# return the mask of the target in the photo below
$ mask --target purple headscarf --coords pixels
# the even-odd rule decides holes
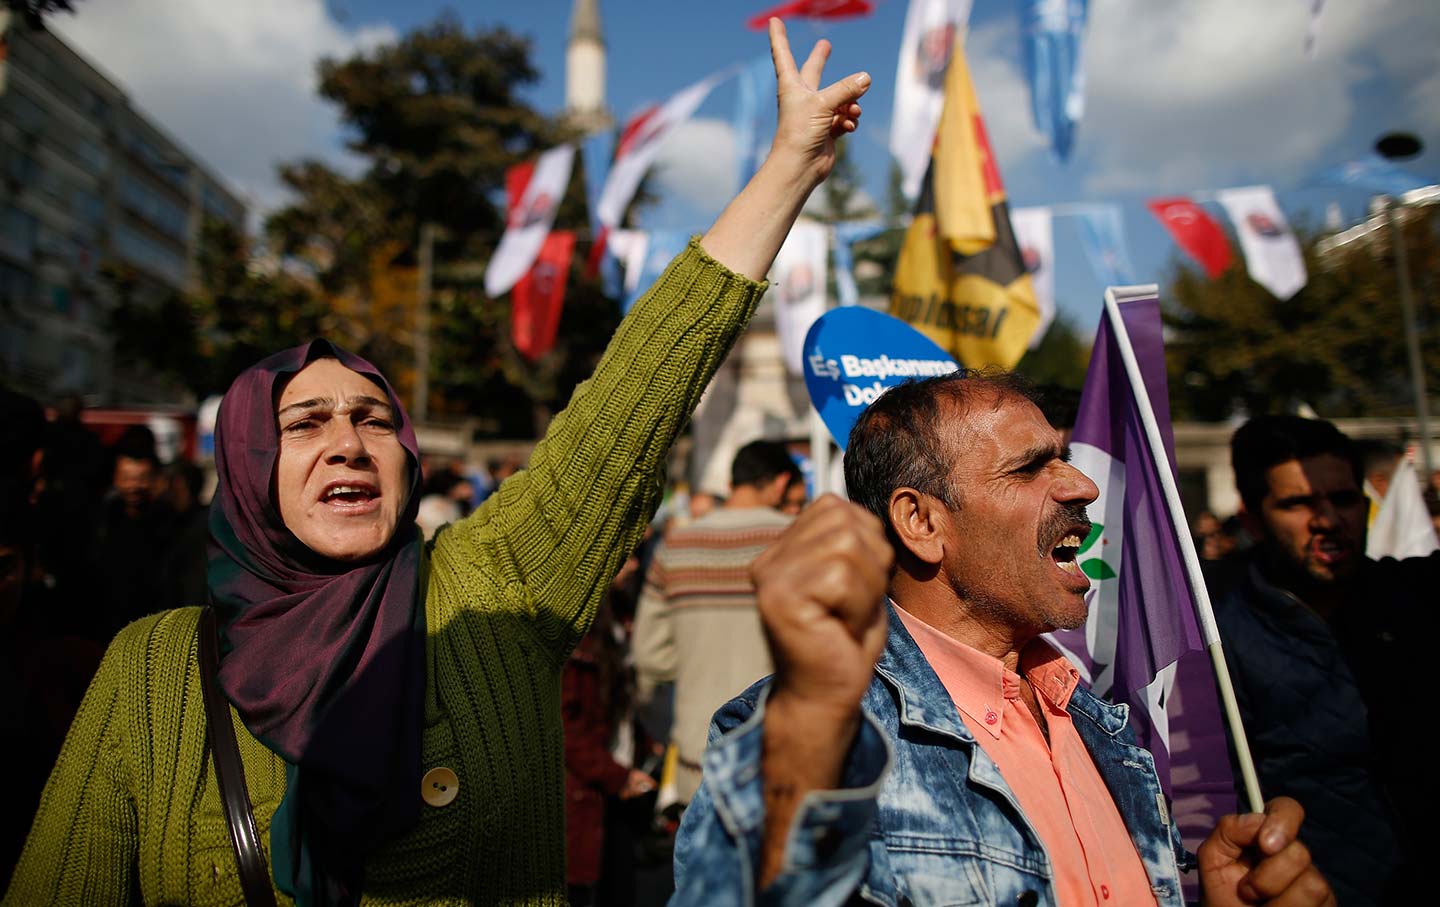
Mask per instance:
[[[418,815],[424,672],[424,612],[419,581],[421,541],[414,522],[420,496],[419,454],[412,424],[390,385],[374,366],[322,339],[273,355],[238,376],[223,399],[217,419],[215,446],[219,484],[211,510],[208,582],[223,636],[220,683],[250,731],[287,762],[287,793],[272,823],[271,864],[276,883],[303,907],[358,903],[365,857],[380,844],[412,826]],[[361,563],[334,561],[307,548],[283,523],[273,489],[279,446],[276,405],[283,382],[315,359],[330,357],[381,386],[394,410],[397,436],[410,457],[410,492],[392,540],[375,556]]]

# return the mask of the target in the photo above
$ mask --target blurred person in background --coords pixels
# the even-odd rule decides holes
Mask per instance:
[[[790,487],[805,485],[799,470],[782,443],[760,440],[739,448],[731,467],[731,495],[713,512],[667,534],[646,576],[636,618],[633,648],[642,699],[650,699],[661,685],[673,683],[675,696],[670,742],[677,750],[674,794],[681,806],[689,801],[700,782],[700,761],[711,715],[717,707],[773,669],[761,628],[749,572],[751,563],[792,521],[780,509]]]
[[[609,840],[618,832],[623,836],[626,829],[615,814],[618,802],[639,798],[655,790],[654,778],[636,765],[633,702],[633,684],[627,659],[627,637],[611,606],[616,589],[625,585],[639,566],[633,554],[621,569],[589,632],[576,648],[561,675],[561,706],[565,729],[567,861],[567,885],[571,907],[593,907],[597,905],[628,905],[634,903],[634,842]],[[605,860],[606,850],[616,851],[625,843],[633,850],[617,859]]]
[[[807,504],[809,497],[806,485],[803,478],[799,481],[792,481],[786,490],[784,498],[779,509],[783,513],[791,517],[798,516]]]
[[[470,513],[473,488],[469,480],[451,468],[447,466],[433,472],[425,481],[416,520],[426,539],[431,539],[442,526],[458,521]]]
[[[1346,907],[1419,903],[1421,861],[1432,852],[1436,837],[1429,804],[1436,802],[1435,771],[1415,738],[1427,683],[1424,672],[1431,656],[1427,632],[1440,579],[1440,552],[1424,558],[1370,560],[1365,554],[1369,504],[1362,489],[1365,463],[1353,442],[1329,422],[1289,415],[1254,417],[1233,434],[1232,458],[1245,526],[1257,542],[1232,585],[1212,590],[1216,618],[1262,791],[1299,800],[1307,814],[1301,837]]]
[[[100,504],[92,547],[92,560],[103,605],[104,630],[108,637],[135,619],[171,606],[174,602],[164,569],[165,556],[174,540],[178,521],[176,512],[160,497],[168,484],[156,453],[154,435],[144,426],[130,426],[113,448],[114,465],[111,491]]]
[[[669,448],[765,292],[763,279],[806,200],[835,164],[835,140],[856,127],[869,77],[862,73],[819,88],[830,44],[820,40],[802,69],[795,66],[780,20],[770,20],[779,109],[776,134],[765,162],[704,236],[691,242],[625,317],[592,376],[553,421],[528,463],[477,511],[424,546],[413,523],[420,496],[420,455],[411,423],[389,383],[373,366],[321,339],[277,353],[237,376],[220,407],[215,436],[218,489],[211,507],[210,610],[179,608],[133,622],[114,640],[70,730],[7,893],[6,903],[233,904],[246,899],[240,870],[253,880],[246,837],[228,824],[253,814],[268,892],[307,907],[384,903],[563,904],[565,899],[563,737],[559,677],[569,654],[587,632],[608,583],[639,541],[659,501],[661,469]],[[217,683],[227,698],[250,809],[227,821],[217,791],[202,692]],[[201,674],[199,651],[220,652],[217,671]]]
[[[181,460],[163,468],[164,492],[160,502],[170,510],[173,523],[170,542],[163,555],[161,572],[167,591],[163,608],[173,608],[204,601],[207,591],[206,571],[209,515],[208,508],[201,498],[205,480],[205,472],[196,464]]]
[[[58,629],[53,602],[44,585],[37,561],[35,510],[30,501],[30,482],[13,476],[0,478],[0,740],[6,741],[7,781],[0,793],[0,887],[6,885],[20,852],[47,778],[81,699],[99,663],[103,650],[99,644]]]

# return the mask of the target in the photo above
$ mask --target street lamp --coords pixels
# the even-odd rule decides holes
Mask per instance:
[[[1386,208],[1394,254],[1413,390],[1415,396],[1417,421],[1422,441],[1421,452],[1425,483],[1428,488],[1434,473],[1430,447],[1428,399],[1403,233],[1396,214],[1400,199],[1390,196]],[[1412,134],[1396,132],[1381,136],[1375,143],[1375,151],[1386,160],[1405,160],[1417,156],[1423,148],[1421,140]]]

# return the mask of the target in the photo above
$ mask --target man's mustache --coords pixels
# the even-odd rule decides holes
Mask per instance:
[[[1078,525],[1082,527],[1082,539],[1089,534],[1092,525],[1083,506],[1072,504],[1059,505],[1053,514],[1047,518],[1038,535],[1038,546],[1041,556],[1047,556],[1070,529]]]

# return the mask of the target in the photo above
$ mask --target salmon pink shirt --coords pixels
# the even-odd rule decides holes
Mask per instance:
[[[898,607],[896,612],[943,684],[984,752],[997,766],[1050,859],[1057,901],[1064,907],[1131,907],[1157,904],[1148,877],[1123,820],[1065,708],[1080,678],[1068,661],[1046,642],[1036,638],[1022,650],[1018,666],[1032,686],[1049,729],[1049,742],[1020,695],[1020,676],[1006,669],[1000,660],[954,640]]]

